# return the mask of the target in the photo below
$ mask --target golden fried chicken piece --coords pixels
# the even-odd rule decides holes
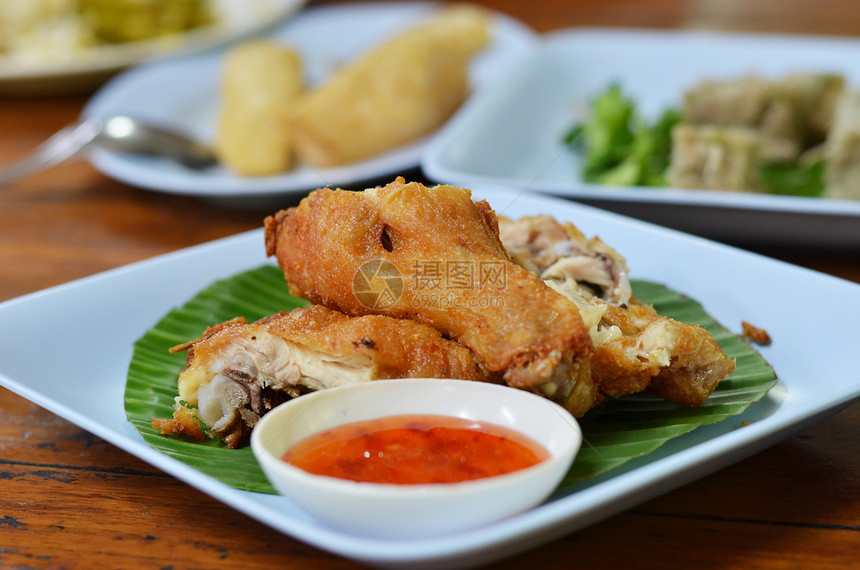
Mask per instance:
[[[578,384],[599,389],[603,394],[615,398],[647,389],[671,402],[686,406],[699,406],[712,393],[718,382],[734,370],[736,364],[727,357],[709,332],[698,325],[686,324],[658,315],[654,309],[635,300],[628,278],[626,261],[620,254],[596,237],[588,239],[572,224],[562,224],[549,216],[533,216],[515,220],[499,218],[500,236],[515,261],[535,272],[556,290],[566,295],[577,304],[594,344],[594,351],[589,361],[588,371],[579,370],[580,376],[591,375],[590,382],[581,377]]]
[[[473,350],[486,370],[501,373],[510,386],[533,389],[554,377],[559,366],[568,366],[590,355],[592,343],[575,304],[553,290],[535,274],[511,262],[499,239],[495,215],[486,202],[473,202],[469,190],[445,185],[428,187],[399,178],[388,185],[359,192],[325,189],[315,190],[297,206],[265,219],[267,255],[276,255],[292,293],[351,315],[381,314],[411,319],[431,326]]]
[[[609,306],[603,320],[603,326],[619,326],[623,336],[609,341],[594,350],[593,370],[603,392],[614,398],[646,388],[651,392],[673,403],[689,407],[699,406],[709,397],[720,381],[735,370],[735,362],[726,356],[714,338],[706,329],[694,324],[685,324],[657,314],[652,307],[644,305],[635,300],[627,307]]]
[[[249,324],[242,317],[210,328],[197,340],[175,347],[173,351],[188,350],[187,362],[178,379],[179,394],[173,421],[161,420],[152,426],[167,432],[184,432],[194,436],[197,423],[181,402],[197,407],[193,413],[232,449],[248,435],[260,416],[279,403],[308,391],[387,378],[427,377],[484,380],[489,379],[468,349],[445,338],[436,330],[416,322],[375,315],[353,318],[321,306],[311,306],[286,313],[280,313]]]

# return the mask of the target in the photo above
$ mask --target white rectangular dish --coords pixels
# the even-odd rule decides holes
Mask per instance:
[[[638,111],[651,118],[670,107],[678,108],[684,91],[704,79],[730,79],[753,73],[775,78],[793,72],[841,73],[851,88],[860,88],[860,42],[850,39],[696,32],[583,29],[549,33],[529,57],[517,64],[496,88],[469,102],[439,134],[423,155],[422,168],[434,180],[468,186],[491,183],[551,193],[700,235],[735,242],[762,242],[766,244],[849,247],[860,251],[860,201],[646,187],[612,187],[582,182],[579,157],[562,143],[566,132],[582,117],[578,109],[615,82],[635,101]]]
[[[498,213],[509,217],[545,213],[576,223],[587,235],[597,234],[628,258],[632,277],[665,283],[701,302],[706,310],[730,329],[739,331],[741,318],[766,328],[775,342],[760,350],[779,375],[779,384],[744,414],[677,438],[655,452],[595,480],[583,482],[572,492],[516,517],[472,531],[430,539],[389,540],[358,537],[333,530],[306,515],[284,497],[238,491],[152,449],[126,419],[123,403],[126,374],[134,342],[167,312],[216,280],[265,263],[262,231],[254,231],[144,261],[0,304],[0,384],[269,526],[322,549],[369,564],[405,568],[466,566],[490,562],[565,535],[754,453],[860,399],[860,384],[854,355],[858,341],[855,323],[860,322],[860,285],[563,200],[483,185],[475,197],[486,198]]]

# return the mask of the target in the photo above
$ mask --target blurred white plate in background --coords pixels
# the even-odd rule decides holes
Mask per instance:
[[[271,202],[286,196],[296,196],[321,186],[343,186],[400,174],[417,167],[428,140],[427,138],[369,159],[341,167],[316,170],[305,165],[280,175],[260,177],[239,177],[221,166],[199,173],[162,159],[125,155],[104,151],[93,152],[91,160],[97,169],[116,179],[141,188],[207,198],[221,203],[239,206]],[[214,137],[222,56],[222,50],[148,64],[124,72],[111,80],[93,97],[83,111],[86,116],[130,115],[145,118],[183,130],[204,141],[211,141]],[[386,39],[404,27],[416,24],[439,5],[419,2],[415,3],[365,3],[323,6],[302,11],[272,33],[273,37],[295,47],[302,54],[310,81],[315,82],[326,76],[334,66],[355,57],[372,45]],[[537,36],[523,24],[500,14],[494,14],[492,44],[476,57],[470,72],[475,91],[479,93],[505,75],[511,65],[533,49]]]
[[[95,87],[116,71],[145,60],[205,50],[237,39],[260,30],[291,15],[304,4],[306,0],[249,0],[239,3],[228,0],[215,0],[213,4],[213,11],[216,21],[212,24],[167,37],[124,43],[100,45],[80,50],[74,58],[62,61],[23,59],[8,55],[0,55],[0,95],[55,95],[82,92]]]
[[[754,241],[785,245],[860,247],[860,201],[663,188],[604,186],[581,181],[579,156],[564,146],[563,137],[576,121],[575,110],[616,82],[635,102],[638,113],[654,117],[668,107],[678,108],[684,91],[703,79],[735,78],[751,73],[774,77],[793,72],[842,73],[851,87],[860,88],[860,42],[848,39],[791,36],[601,29],[584,29],[553,32],[493,90],[469,102],[442,130],[423,157],[422,168],[431,179],[466,186],[491,183],[556,194],[620,213],[709,237],[737,242]]]

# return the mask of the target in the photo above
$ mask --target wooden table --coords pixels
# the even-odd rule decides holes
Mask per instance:
[[[187,567],[268,567],[349,568],[355,564],[291,539],[244,516],[5,389],[0,391],[0,566],[92,568]],[[746,460],[588,528],[508,560],[498,567],[610,567],[841,568],[860,565],[860,404],[855,406]],[[0,190],[0,301],[132,262],[259,226],[266,212],[222,209],[187,198],[142,191],[108,179],[85,163],[65,165]],[[851,35],[860,31],[860,13],[852,3],[838,0],[590,0],[485,0],[486,4],[520,19],[540,31],[575,26],[638,26]],[[16,159],[77,116],[87,96],[0,99],[0,165]],[[766,254],[860,283],[859,251],[783,250],[747,246]]]

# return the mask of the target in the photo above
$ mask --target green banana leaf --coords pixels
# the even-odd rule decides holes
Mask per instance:
[[[168,353],[170,347],[196,338],[209,326],[242,315],[250,322],[279,311],[305,306],[308,302],[291,296],[279,267],[267,265],[213,283],[182,306],[171,311],[136,342],[128,371],[125,395],[125,411],[128,419],[152,447],[236,488],[265,493],[275,493],[258,466],[248,445],[231,451],[218,440],[197,442],[181,436],[164,436],[151,428],[151,418],[171,418],[177,391],[177,377],[184,364],[185,353]],[[761,399],[776,382],[776,375],[767,363],[747,342],[719,325],[696,301],[656,283],[635,280],[632,288],[639,299],[654,306],[660,313],[680,321],[699,324],[709,330],[729,357],[737,360],[737,370],[722,382],[703,406],[696,408],[681,408],[647,395],[637,395],[613,401],[601,409],[593,410],[580,420],[585,444],[557,493],[597,476],[607,474],[632,460],[649,454],[670,440],[704,425],[715,423],[743,412],[753,403]]]

